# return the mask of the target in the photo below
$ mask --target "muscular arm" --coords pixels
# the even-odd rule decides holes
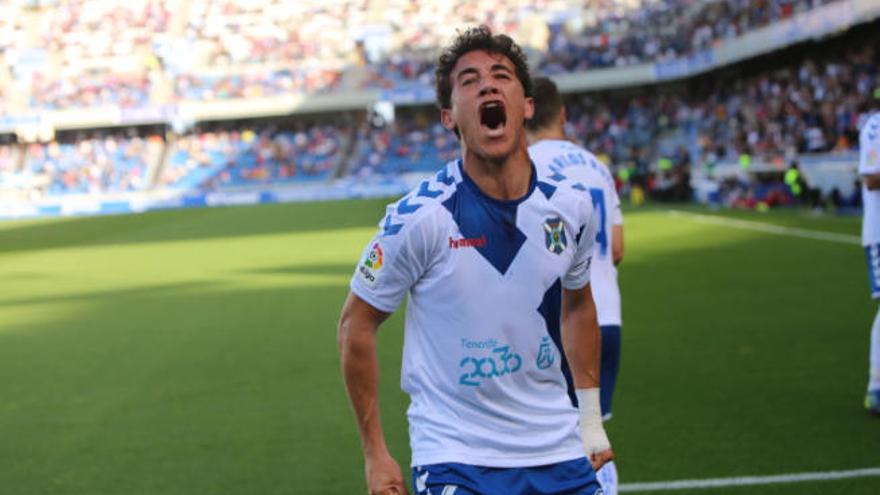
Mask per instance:
[[[575,290],[564,289],[562,299],[562,338],[563,348],[570,367],[576,388],[592,388],[599,387],[599,370],[601,343],[601,337],[595,305],[589,283],[581,289]]]
[[[378,387],[379,375],[378,363],[376,355],[376,335],[379,327],[390,315],[376,309],[355,295],[349,293],[342,310],[337,332],[337,342],[341,360],[343,376],[349,399],[354,411],[360,436],[365,460],[366,480],[370,494],[405,494],[406,490],[401,471],[399,466],[389,453],[382,428],[379,411]]]
[[[612,257],[614,265],[618,265],[623,260],[624,254],[624,241],[623,224],[612,225]]]
[[[880,174],[872,174],[868,175],[862,175],[862,179],[864,184],[867,189],[872,191],[880,189]]]
[[[613,459],[614,455],[604,430],[599,403],[599,396],[601,345],[601,335],[591,291],[589,283],[580,290],[564,290],[562,298],[562,340],[563,348],[571,370],[579,402],[580,421],[579,426],[586,453],[596,471],[607,462]]]

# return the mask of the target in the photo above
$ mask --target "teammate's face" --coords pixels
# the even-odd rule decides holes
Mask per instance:
[[[532,116],[534,109],[532,98],[525,98],[523,86],[516,77],[514,65],[506,56],[479,50],[466,53],[458,61],[450,75],[452,87],[450,108],[441,110],[441,122],[448,129],[458,128],[466,152],[491,161],[501,161],[511,155],[524,138],[524,121]]]

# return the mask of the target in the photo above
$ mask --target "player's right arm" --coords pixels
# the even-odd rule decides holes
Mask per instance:
[[[385,216],[379,224],[379,231],[367,245],[350,283],[350,292],[342,309],[337,334],[343,376],[349,399],[354,411],[363,449],[367,484],[371,495],[407,494],[400,467],[389,453],[380,420],[378,391],[379,373],[376,349],[376,338],[379,327],[399,306],[433,260],[432,256],[438,237],[432,233],[431,210],[424,199],[417,200],[410,195],[387,207]]]
[[[406,494],[407,490],[400,466],[389,454],[380,419],[378,392],[379,371],[376,350],[376,337],[379,327],[390,315],[373,307],[354,294],[349,293],[341,313],[337,331],[337,341],[345,384],[350,402],[353,407],[360,436],[365,460],[365,470],[368,493],[372,495]]]

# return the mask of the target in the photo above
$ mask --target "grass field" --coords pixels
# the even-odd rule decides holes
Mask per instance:
[[[364,494],[362,461],[354,423],[343,389],[335,346],[335,324],[354,263],[384,210],[381,200],[173,211],[131,216],[0,222],[0,494]],[[627,256],[620,272],[624,300],[623,363],[610,431],[623,483],[856,469],[880,466],[880,419],[868,417],[861,407],[866,375],[869,326],[877,306],[868,299],[863,252],[856,242],[860,219],[816,216],[794,211],[763,214],[689,212],[845,235],[838,241],[797,237],[799,230],[768,233],[659,209],[627,211]],[[380,331],[383,420],[392,451],[405,466],[409,456],[404,410],[408,401],[398,387],[403,318],[397,313]],[[685,493],[880,494],[880,477],[693,491]]]

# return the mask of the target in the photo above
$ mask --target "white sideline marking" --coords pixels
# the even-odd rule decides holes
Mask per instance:
[[[866,468],[852,470],[812,472],[764,476],[733,477],[725,478],[681,480],[663,482],[625,483],[619,485],[619,492],[666,491],[677,490],[683,490],[701,488],[714,488],[740,486],[819,481],[826,481],[866,477],[875,477],[880,476],[880,468]]]
[[[686,217],[701,222],[733,227],[748,230],[758,231],[767,233],[835,242],[854,245],[861,245],[861,240],[859,236],[854,235],[834,233],[791,227],[782,226],[753,221],[741,220],[709,215],[673,210],[669,210],[669,214],[673,216]]]

